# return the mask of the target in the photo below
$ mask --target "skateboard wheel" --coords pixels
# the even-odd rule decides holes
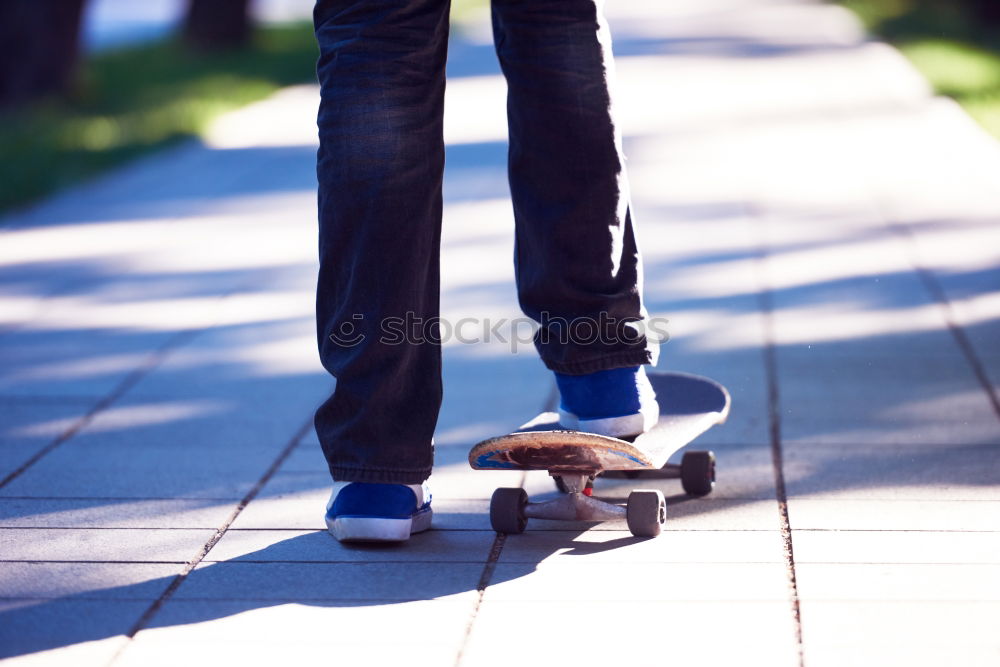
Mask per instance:
[[[684,491],[688,494],[694,496],[703,496],[709,494],[713,490],[715,481],[715,457],[712,451],[690,451],[683,454],[681,465],[681,480]]]
[[[658,490],[637,490],[631,492],[628,499],[626,509],[626,518],[630,532],[636,537],[654,537],[660,534],[662,526],[666,518],[666,504],[663,494]]]
[[[493,528],[497,533],[512,534],[520,534],[525,530],[527,519],[523,512],[528,500],[526,492],[520,488],[498,488],[493,493],[490,504],[490,521]]]

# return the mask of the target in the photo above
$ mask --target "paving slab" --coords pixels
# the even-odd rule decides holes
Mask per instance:
[[[661,347],[657,369],[692,373],[711,377],[726,386],[733,398],[730,414],[725,424],[713,428],[699,438],[692,448],[700,448],[769,443],[767,416],[767,383],[763,356],[759,350],[764,342],[763,320],[760,316],[758,294],[746,292],[748,286],[758,282],[755,270],[759,241],[750,234],[751,224],[739,205],[693,206],[658,192],[658,198],[644,207],[647,212],[640,220],[639,234],[644,255],[646,308],[670,337]],[[744,349],[733,349],[719,344],[732,329],[738,329],[755,344]],[[645,168],[658,170],[663,166],[658,158]],[[632,172],[643,178],[643,161]],[[656,170],[655,179],[663,179],[664,175]]]
[[[59,446],[0,491],[2,496],[156,498],[190,498],[239,499],[257,482],[281,452],[307,424],[308,417],[301,413],[291,414],[245,415],[233,410],[233,404],[217,400],[126,399],[97,415],[69,441]]]
[[[1000,600],[1000,566],[993,564],[953,564],[947,563],[925,564],[901,563],[886,564],[846,563],[837,564],[797,563],[796,574],[800,599],[819,601],[939,601],[967,602],[988,601],[994,602]]]
[[[714,530],[754,530],[769,531],[778,529],[780,520],[777,504],[771,500],[730,499],[712,496],[697,498],[685,496],[673,496],[667,502],[667,522],[664,527],[665,530],[709,531]]]
[[[66,498],[0,498],[0,528],[131,528],[218,529],[235,508],[236,504],[206,500],[93,498],[88,499]]]
[[[310,429],[281,466],[281,473],[312,473],[325,474],[329,476],[327,464],[314,429]]]
[[[316,408],[334,384],[317,363],[312,299],[307,298],[300,280],[293,289],[240,293],[224,299],[234,313],[229,318],[247,320],[219,326],[200,335],[168,357],[130,391],[132,400],[162,398],[214,400],[229,403],[240,417],[253,418],[261,414],[277,415],[293,414],[297,420]],[[271,319],[264,319],[260,311],[267,313]]]
[[[608,562],[592,563],[588,558],[576,559],[566,557],[555,563],[498,563],[484,597],[484,605],[500,600],[530,602],[553,600],[600,603],[616,601],[713,601],[762,600],[780,601],[788,599],[787,574],[783,564],[771,563],[630,563],[624,568],[621,563]]]
[[[840,494],[819,498],[797,496],[789,501],[789,518],[792,529],[835,530],[869,530],[958,531],[1000,531],[1000,501],[947,500],[911,500],[880,498],[876,499],[859,499],[848,497],[852,494],[848,490]]]
[[[611,664],[662,665],[664,661],[723,665],[745,663],[750,655],[755,664],[798,665],[793,626],[786,602],[733,601],[721,602],[704,601],[662,602],[637,601],[619,602],[603,601],[597,606],[575,601],[534,601],[530,604],[492,599],[480,608],[460,664],[464,666],[497,664],[497,654],[512,655],[513,649],[497,645],[497,637],[509,634],[512,628],[537,628],[536,632],[524,632],[517,640],[518,652],[540,663],[557,663],[575,648],[562,641],[553,641],[553,637],[568,638],[579,637],[581,632],[593,633],[586,647],[586,660]]]
[[[824,563],[945,563],[950,564],[971,563],[1000,564],[1000,532],[946,532],[883,530],[867,531],[846,530],[828,531],[793,530],[792,539],[796,564],[819,562]]]
[[[158,352],[171,344],[177,332],[119,331],[86,331],[72,328],[74,324],[67,324],[67,330],[50,330],[31,328],[10,332],[3,336],[4,355],[0,370],[0,396],[27,397],[68,397],[97,399],[114,391],[132,374],[156,360]],[[86,335],[86,345],[81,345],[82,335]]]
[[[242,562],[412,562],[463,562],[486,563],[496,536],[492,530],[470,531],[431,530],[412,536],[404,554],[397,548],[375,545],[345,545],[336,541],[325,529],[318,531],[266,530],[229,530],[207,555],[203,562],[237,561]]]
[[[997,602],[891,601],[838,602],[804,600],[801,604],[807,661],[823,665],[842,664],[872,665],[881,664],[929,665],[958,660],[963,664],[986,665],[1000,654],[1000,645],[995,636],[993,621],[1000,610]]]
[[[0,585],[0,598],[34,598],[117,600],[153,600],[162,593],[184,566],[178,564],[158,563],[11,562],[4,564]]]
[[[263,600],[170,600],[159,610],[141,639],[155,642],[237,642],[340,643],[407,643],[438,642],[456,645],[464,634],[478,596],[473,591],[434,600],[374,603],[338,601],[315,601],[307,604],[285,603]],[[393,628],[392,638],[386,636],[386,627]]]
[[[782,347],[777,362],[781,373],[783,441],[789,446],[837,445],[924,444],[935,447],[945,445],[994,444],[1000,441],[1000,422],[948,332],[942,330],[939,335],[894,335],[879,341],[867,337],[864,343],[826,345],[818,343]],[[897,354],[921,363],[901,363]]]
[[[59,447],[1,490],[0,496],[45,498],[56,497],[79,498],[193,498],[239,501],[264,473],[276,455],[251,451],[245,456],[219,450],[202,454],[192,448],[182,455],[174,444],[133,446],[128,443],[104,444],[96,443],[79,447],[72,443]]]
[[[277,562],[265,563],[232,561],[199,565],[177,590],[173,599],[254,600],[308,603],[315,601],[398,601],[435,599],[476,590],[483,568],[483,562],[468,563],[411,561],[403,558],[398,562],[310,563],[302,562]]]
[[[779,531],[665,531],[656,539],[636,538],[627,531],[587,531],[577,535],[564,531],[537,531],[518,536],[507,536],[498,563],[535,563],[564,562],[572,557],[593,564],[617,563],[628,564],[662,563],[666,571],[669,563],[784,563],[783,542]]]
[[[184,657],[196,646],[209,653],[227,649],[225,655],[243,655],[255,662],[247,647],[260,646],[265,656],[275,652],[278,645],[296,647],[291,654],[305,657],[353,655],[367,645],[369,659],[394,655],[404,646],[424,657],[422,643],[435,642],[451,647],[446,652],[453,661],[478,597],[473,591],[448,595],[441,599],[406,602],[378,602],[310,599],[294,596],[295,603],[285,604],[273,599],[281,582],[270,577],[255,580],[268,583],[259,594],[241,600],[197,599],[173,598],[159,611],[151,625],[128,650],[125,659],[142,664],[140,656],[158,660]],[[395,628],[390,641],[386,642],[385,627]],[[313,575],[326,576],[334,574],[326,571]],[[319,582],[322,590],[329,591],[330,587]],[[430,654],[438,658],[442,655],[436,650]],[[347,646],[344,653],[339,652],[342,645]]]
[[[0,561],[66,561],[161,562],[186,563],[195,557],[201,549],[215,534],[214,530],[154,529],[96,529],[2,528],[0,534],[3,544],[0,550]]]
[[[35,455],[74,426],[87,414],[95,400],[56,402],[42,400],[27,402],[3,401],[0,407],[0,479],[7,476],[29,461]]]
[[[355,643],[333,639],[294,642],[278,641],[267,643],[251,639],[232,642],[214,640],[208,641],[149,640],[141,637],[126,648],[116,665],[139,666],[189,664],[207,661],[224,663],[230,661],[242,663],[279,664],[286,662],[297,664],[321,663],[335,656],[337,660],[352,664],[389,664],[402,663],[432,667],[453,663],[458,653],[458,646],[448,644],[367,642]]]
[[[998,307],[996,299],[996,213],[1000,156],[997,144],[951,100],[940,99],[909,115],[898,117],[891,126],[879,128],[876,141],[891,144],[895,157],[887,151],[877,153],[876,158],[866,162],[858,175],[878,186],[886,216],[904,233],[911,261],[928,272],[925,277],[935,282],[948,302],[949,315],[963,330],[995,386],[999,361],[992,341],[996,338]],[[926,155],[929,150],[939,155],[961,155],[965,167],[959,172],[949,168],[949,160],[913,159],[919,154]],[[920,130],[927,138],[917,146],[907,139]],[[896,164],[894,176],[890,177],[882,169],[890,159]],[[935,183],[934,187],[908,187],[915,183]]]
[[[308,423],[309,407],[292,412],[278,408],[273,411],[244,410],[241,396],[236,392],[228,398],[191,394],[183,398],[143,398],[132,396],[123,398],[94,416],[73,438],[67,449],[83,450],[98,446],[131,448],[133,456],[141,456],[147,449],[170,448],[182,456],[196,451],[208,456],[238,448],[242,456],[265,453],[272,461]]]
[[[793,509],[795,497],[868,500],[940,500],[951,501],[974,500],[984,501],[1000,499],[1000,473],[997,466],[996,446],[987,443],[967,446],[953,445],[946,446],[875,444],[868,446],[795,445],[785,448],[785,475]]]
[[[149,606],[149,601],[107,600],[44,600],[32,599],[12,600],[0,600],[0,616],[3,620],[0,630],[0,658],[10,665],[57,665],[88,664],[107,664],[126,641],[124,637]]]
[[[862,638],[862,643],[853,645],[837,644],[810,644],[810,665],[838,665],[849,664],[864,667],[891,664],[903,664],[917,666],[930,666],[944,664],[953,661],[960,664],[978,667],[989,667],[996,664],[996,660],[1000,657],[1000,650],[992,646],[928,646],[912,642],[888,644],[877,641],[866,641]]]

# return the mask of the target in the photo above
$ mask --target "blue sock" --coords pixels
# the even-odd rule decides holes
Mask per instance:
[[[584,375],[568,375],[556,372],[555,376],[561,396],[561,408],[585,420],[610,418],[636,414],[641,411],[643,394],[648,394],[650,385],[643,366],[637,366],[600,371]]]

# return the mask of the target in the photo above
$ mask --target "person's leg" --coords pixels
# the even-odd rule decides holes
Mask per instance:
[[[656,343],[644,336],[640,325],[646,316],[641,299],[641,263],[633,229],[621,137],[614,118],[612,100],[613,67],[609,34],[597,0],[493,0],[493,23],[497,51],[508,83],[509,175],[516,225],[516,272],[520,303],[526,314],[542,324],[535,341],[543,362],[555,372],[563,398],[585,421],[638,415],[643,404],[640,431],[656,418],[648,404],[651,389],[640,366],[655,362]]]
[[[313,13],[320,52],[317,71],[322,90],[318,119],[320,146],[318,154],[320,267],[317,292],[317,326],[321,363],[337,380],[333,395],[316,411],[315,426],[333,478],[337,481],[418,485],[431,474],[432,438],[441,401],[440,348],[436,341],[394,341],[390,332],[403,330],[386,322],[428,321],[438,316],[441,191],[444,157],[442,120],[449,0],[319,0]]]

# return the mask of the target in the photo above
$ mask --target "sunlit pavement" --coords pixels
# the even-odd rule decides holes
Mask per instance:
[[[486,502],[495,486],[524,484],[533,494],[552,492],[546,476],[471,472],[464,459],[471,442],[510,428],[537,412],[551,396],[550,378],[528,345],[501,340],[446,346],[446,399],[436,440],[435,529],[400,549],[344,548],[321,530],[328,478],[309,419],[331,385],[316,360],[311,309],[315,264],[314,164],[316,88],[295,88],[220,120],[208,141],[155,156],[8,218],[0,228],[0,535],[0,651],[15,664],[119,665],[236,664],[493,664],[904,665],[996,665],[1000,655],[1000,406],[1000,147],[948,101],[936,99],[902,58],[886,46],[865,42],[854,20],[836,7],[743,0],[615,1],[608,6],[617,54],[620,113],[653,314],[671,320],[660,367],[702,373],[726,383],[734,397],[732,418],[700,440],[719,455],[718,490],[706,499],[686,499],[675,482],[656,483],[669,498],[667,530],[657,540],[635,540],[622,525],[578,526],[532,522],[526,534],[499,541],[489,529]],[[518,318],[512,283],[512,219],[505,181],[504,88],[483,25],[456,34],[451,56],[442,307],[446,318]],[[604,480],[597,495],[625,498],[627,486]]]

